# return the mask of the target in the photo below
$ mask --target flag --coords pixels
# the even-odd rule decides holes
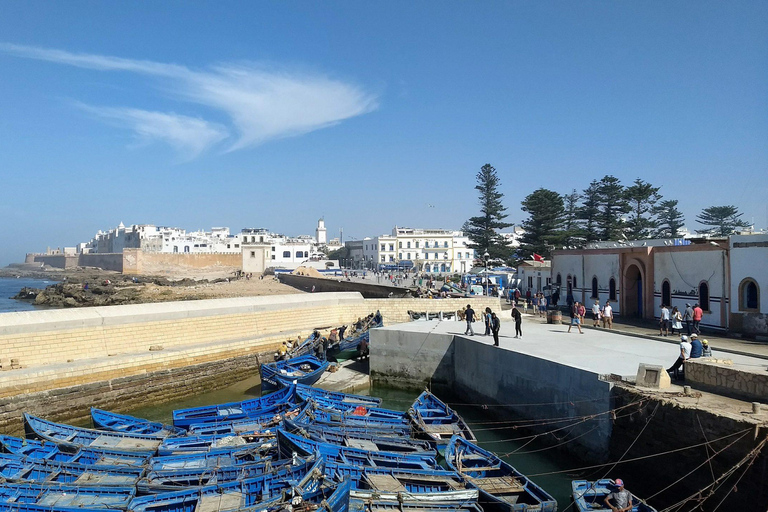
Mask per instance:
[[[544,260],[543,256],[542,256],[538,254],[534,253],[533,255],[534,261],[541,262],[545,261]]]

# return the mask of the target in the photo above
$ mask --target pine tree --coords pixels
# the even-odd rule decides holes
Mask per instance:
[[[684,225],[684,216],[677,208],[678,200],[664,200],[654,207],[652,213],[657,217],[657,228],[653,235],[656,238],[677,238],[680,234],[680,230]]]
[[[562,196],[564,204],[562,242],[569,247],[574,245],[578,246],[582,245],[583,239],[582,231],[579,224],[578,213],[579,215],[579,201],[581,196],[574,188],[571,193]]]
[[[719,237],[725,237],[735,232],[736,228],[743,227],[748,227],[750,224],[740,219],[743,214],[738,212],[738,208],[732,205],[725,206],[713,206],[703,209],[701,213],[696,217],[697,222],[706,226],[712,227],[696,231],[697,233],[706,234]]]
[[[598,218],[600,214],[600,195],[599,193],[600,183],[594,179],[590,184],[588,188],[583,191],[582,196],[582,204],[578,211],[578,217],[581,221],[582,232],[587,242],[596,241],[600,239],[600,235],[598,231]]]
[[[470,247],[480,253],[487,251],[491,259],[510,260],[512,250],[506,241],[499,235],[498,231],[513,225],[504,221],[507,216],[506,209],[502,203],[503,194],[499,191],[500,181],[493,166],[486,163],[476,175],[477,184],[474,188],[479,191],[479,200],[481,212],[481,216],[471,217],[465,224],[465,233],[471,241]]]
[[[621,184],[619,179],[611,175],[607,175],[600,180],[598,187],[599,210],[600,210],[597,221],[597,226],[602,240],[619,240],[624,228],[624,222],[621,216],[629,212],[630,208],[629,204],[625,196],[625,187]]]
[[[563,224],[563,212],[564,208],[563,197],[556,192],[546,189],[540,188],[526,197],[522,203],[522,210],[528,213],[529,217],[522,223],[525,233],[520,239],[521,244],[517,254],[524,259],[530,259],[534,253],[548,258],[554,245],[563,236],[560,230]]]
[[[626,189],[625,195],[630,207],[629,217],[626,223],[626,233],[629,239],[636,240],[650,238],[654,230],[658,227],[658,223],[651,215],[654,207],[661,198],[659,193],[660,187],[655,187],[639,178],[635,180],[634,184]]]

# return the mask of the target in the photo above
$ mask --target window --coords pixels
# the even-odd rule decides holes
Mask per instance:
[[[403,258],[403,253],[398,253],[398,259],[402,260]]]
[[[277,249],[273,246],[272,245],[271,249],[273,252]]]
[[[232,244],[227,244],[227,247],[228,249],[232,247],[229,246]]]
[[[457,257],[458,259],[462,259],[462,254],[461,252],[457,252]]]
[[[663,305],[670,306],[671,304],[671,289],[670,284],[668,280],[664,280],[662,284],[661,301]]]
[[[596,277],[593,277],[592,282],[592,293],[591,297],[596,299],[599,297],[598,292],[598,281]]]
[[[291,257],[290,251],[283,251],[283,257],[286,258],[290,258],[290,255]]]
[[[418,242],[417,240],[415,243],[415,248],[419,248],[420,244],[419,240]]]
[[[389,251],[394,251],[394,244],[392,243],[393,244],[389,244]]]
[[[255,258],[256,256],[256,252],[254,251],[250,251],[250,256],[251,258]]]
[[[174,253],[178,253],[178,246],[174,246],[173,249],[173,251]]]
[[[241,246],[239,244],[235,244],[235,248],[239,248]]]
[[[184,248],[184,252],[187,253],[191,252],[190,251],[190,247],[189,246],[185,246]]]
[[[401,249],[403,248],[402,241],[398,242],[398,248]]]
[[[411,243],[409,240],[407,243],[407,248],[410,249],[411,247]]]
[[[391,255],[389,257],[389,262],[394,262],[394,257],[395,256]]]
[[[616,299],[616,284],[615,280],[612,276],[609,282],[609,300],[615,301]],[[557,278],[560,278],[559,274]]]
[[[577,283],[577,279],[576,276],[573,276],[573,281],[572,279],[573,287],[574,289],[578,289]]]
[[[383,254],[381,257],[381,261],[382,263],[386,261],[385,258],[385,257]]]
[[[385,251],[386,249],[386,248],[385,244],[381,244],[381,251]]]
[[[530,276],[528,278],[528,287],[529,289],[533,288],[533,278],[534,277]]]
[[[411,253],[407,253],[407,255],[406,255],[408,260],[412,259],[411,258]]]
[[[470,259],[470,254],[468,251],[466,254],[466,259]]]
[[[296,257],[299,258],[303,258],[304,256],[304,255],[303,251],[296,251]]]
[[[751,278],[745,278],[739,286],[739,301],[738,306],[740,311],[748,311],[750,310],[759,311],[759,289],[755,280]]]
[[[444,241],[444,248],[447,248],[448,246],[448,241]]]
[[[430,266],[429,264],[425,264],[424,267],[424,271],[426,272],[430,272]]]
[[[708,285],[706,281],[699,284],[699,304],[702,310],[706,311],[710,311],[709,294]]]
[[[274,260],[276,259],[276,255],[272,254],[271,259]]]
[[[562,279],[561,274],[558,273],[556,280],[557,285],[558,289],[560,287],[562,283]]]

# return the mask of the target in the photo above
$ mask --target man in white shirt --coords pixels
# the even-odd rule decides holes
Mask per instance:
[[[682,335],[680,345],[680,354],[678,358],[674,364],[667,371],[668,373],[673,374],[677,376],[679,369],[684,366],[684,362],[690,358],[691,350],[692,346],[688,339],[687,335]]]
[[[670,311],[665,304],[661,304],[660,325],[660,331],[659,335],[668,336],[670,321],[671,317],[670,316]]]
[[[608,329],[612,329],[612,323],[613,317],[612,308],[609,300],[607,300],[603,309],[602,314],[603,327],[607,327]]]
[[[595,300],[595,301],[592,307],[593,321],[593,327],[599,327],[599,323],[601,315],[601,309],[598,300]]]

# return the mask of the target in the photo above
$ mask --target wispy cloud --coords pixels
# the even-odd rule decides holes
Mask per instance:
[[[96,116],[107,120],[120,127],[131,129],[140,140],[149,142],[155,140],[166,142],[173,147],[180,153],[191,159],[228,136],[226,127],[197,118],[171,113],[155,112],[131,108],[96,107],[82,104],[78,104],[80,108]]]
[[[230,151],[251,147],[272,139],[293,136],[317,130],[372,111],[378,107],[378,98],[358,86],[318,74],[281,71],[252,65],[236,64],[218,64],[203,72],[180,65],[91,54],[80,54],[59,50],[0,43],[0,51],[17,56],[102,71],[121,71],[142,74],[168,81],[168,91],[179,99],[218,109],[228,115],[238,138],[229,147]],[[127,108],[100,108],[101,116],[123,122],[133,127],[140,136],[163,140],[178,148],[192,151],[197,154],[226,137],[226,129],[202,119]]]

